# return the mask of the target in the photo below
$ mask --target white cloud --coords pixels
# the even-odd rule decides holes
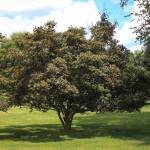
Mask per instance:
[[[119,30],[118,28],[116,31],[116,35],[115,36],[119,41],[120,43],[125,45],[132,44],[134,42],[135,42],[136,35],[137,34],[133,33],[133,29],[130,28],[133,27],[136,25],[134,22],[126,21],[128,22],[125,22],[122,28],[122,29]]]
[[[3,11],[14,11],[14,12],[18,11],[31,10],[40,8],[45,7],[59,8],[63,8],[66,7],[72,3],[72,0],[62,0],[64,1],[60,0],[0,0],[0,10]]]
[[[143,45],[137,44],[139,45],[132,46],[128,48],[133,52],[138,51],[136,50],[141,50],[141,49]]]
[[[31,31],[31,24],[33,24],[29,21],[31,20],[25,19],[21,16],[17,16],[12,19],[8,19],[10,18],[4,17],[0,18],[0,32],[2,32],[4,34],[10,35],[11,33],[21,31]]]
[[[138,26],[139,26],[141,22],[137,21],[138,19],[138,18],[132,15],[131,17],[132,18],[130,19],[134,21],[129,21],[124,22],[123,27],[120,29],[116,29],[116,33],[115,36],[118,41],[119,39],[119,43],[124,45],[128,47],[131,51],[133,51],[142,47],[140,46],[142,45],[135,43],[136,39],[136,35],[137,36],[134,32],[134,29],[132,29],[133,27]],[[137,2],[134,2],[133,6],[128,6],[130,7],[126,8],[126,11],[134,12],[132,11],[138,12],[139,10],[138,5],[137,7]]]
[[[115,3],[120,3],[120,0],[110,0]]]
[[[123,8],[125,12],[129,12],[130,14],[132,12],[134,8],[133,5],[128,5]]]
[[[49,20],[55,20],[57,23],[57,31],[65,31],[70,25],[79,27],[81,26],[86,28],[87,27],[98,20],[99,20],[99,15],[98,10],[93,0],[89,0],[88,2],[81,2],[79,1],[74,3],[68,0],[64,0],[68,6],[66,4],[66,7],[59,9],[52,10],[51,13],[48,14],[44,16],[36,16],[31,19],[23,16],[21,14],[13,17],[14,18],[5,17],[1,17],[0,20],[0,32],[3,32],[1,33],[9,35],[13,32],[29,31],[31,32],[34,26],[38,26],[42,25],[48,21]],[[55,2],[60,2],[60,0],[56,0],[57,1]],[[39,1],[40,0],[36,0],[38,4]],[[31,2],[35,0],[30,0]],[[55,1],[55,0],[50,1],[53,2]],[[44,0],[42,0],[43,3]],[[18,0],[13,0],[16,1]],[[23,7],[26,8],[28,7]]]
[[[57,23],[58,21],[58,26],[57,28],[60,32],[63,28],[63,30],[66,30],[68,26],[71,26],[69,25],[80,27],[80,26],[85,27],[86,27],[92,23],[94,23],[99,19],[99,15],[98,10],[96,7],[95,3],[92,1],[88,1],[87,3],[83,2],[79,2],[75,3],[69,7],[65,9],[62,13],[58,12],[55,14],[53,14],[53,19],[57,18],[56,19]]]

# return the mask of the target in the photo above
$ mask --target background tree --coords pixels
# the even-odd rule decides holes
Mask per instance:
[[[150,93],[150,0],[135,0],[136,3],[139,9],[138,12],[132,12],[132,15],[137,19],[135,20],[139,22],[139,25],[134,27],[133,29],[137,36],[137,40],[139,40],[143,45],[144,46],[139,55],[135,54],[134,60],[136,60],[136,63],[133,64],[136,64],[135,68],[137,68],[137,64],[139,69],[140,67],[140,71],[138,70],[139,71],[135,74],[139,75],[138,80],[136,80],[136,84],[139,84],[140,82],[139,88],[140,90],[140,87],[143,87],[143,89],[141,92],[145,90],[146,93],[144,94],[147,95],[150,99],[150,95],[147,93]],[[123,1],[121,1],[121,5],[124,6],[127,4],[127,0]]]
[[[18,74],[19,68],[19,64],[21,60],[18,56],[21,54],[19,50],[17,48],[14,41],[15,37],[21,38],[24,33],[15,33],[9,38],[4,37],[6,36],[1,35],[0,52],[0,110],[6,111],[7,110],[10,105],[11,107],[11,100],[10,102],[9,97],[11,94],[11,90],[14,83],[14,79],[17,74]]]
[[[144,55],[143,64],[147,70],[148,71],[150,71],[150,26],[149,28],[150,24],[150,0],[136,0],[138,8],[139,8],[139,11],[137,12],[133,12],[133,15],[138,19],[136,20],[140,22],[140,25],[134,27],[134,31],[137,35],[137,40],[139,40],[144,46]]]
[[[136,34],[137,34],[137,39],[141,41],[144,45],[144,51],[143,51],[144,53],[142,57],[142,59],[141,66],[145,68],[145,77],[147,81],[147,86],[146,90],[148,90],[150,94],[150,0],[144,0],[142,1],[138,0],[138,5],[140,12],[134,14],[139,17],[137,18],[142,21],[139,27],[135,27],[134,29]],[[150,95],[149,93],[149,97],[150,99]]]

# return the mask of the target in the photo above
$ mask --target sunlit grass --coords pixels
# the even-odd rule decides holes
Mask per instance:
[[[45,113],[34,111],[31,114],[28,109],[22,108],[23,109],[16,108],[12,108],[6,113],[0,111],[0,150],[150,150],[150,106],[147,106],[142,109],[141,113],[111,113],[101,114],[87,113],[83,115],[77,114],[74,119],[73,126],[73,131],[67,135],[63,130],[59,120],[55,112],[51,111]]]

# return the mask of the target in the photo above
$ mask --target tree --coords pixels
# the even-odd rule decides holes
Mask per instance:
[[[138,22],[138,26],[134,26],[133,29],[134,29],[134,33],[136,33],[137,37],[135,38],[143,44],[143,47],[141,51],[140,52],[133,55],[132,56],[131,62],[130,60],[130,65],[132,72],[134,75],[134,80],[132,77],[132,85],[130,88],[134,89],[135,94],[138,95],[137,93],[140,93],[141,96],[139,96],[139,98],[142,97],[145,99],[149,99],[150,97],[150,56],[150,26],[150,0],[133,0],[135,1],[138,8],[138,10],[137,12],[133,11],[130,15],[132,15],[134,19],[134,21],[136,21]],[[120,0],[120,4],[122,8],[123,7],[126,5],[127,5],[128,0]]]
[[[143,91],[142,89],[143,93],[145,89],[146,94],[150,99],[150,95],[148,94],[150,90],[150,0],[135,0],[139,9],[139,11],[137,12],[133,12],[132,14],[136,19],[139,23],[139,25],[134,27],[133,29],[137,36],[137,40],[139,40],[143,45],[144,46],[143,49],[140,54],[135,56],[136,64],[138,64],[141,71],[142,71],[140,76],[143,76],[141,77],[140,78],[140,82],[139,79],[137,84],[141,82],[140,87],[145,87],[145,88]],[[126,5],[127,4],[122,2],[124,1],[121,1],[124,7],[124,5]],[[139,74],[139,72],[136,73]]]
[[[20,55],[20,53],[16,48],[14,41],[12,40],[15,36],[19,38],[19,35],[22,33],[15,33],[17,34],[13,34],[11,38],[6,38],[5,36],[1,35],[0,52],[0,110],[6,111],[11,105],[12,102],[9,99],[10,94],[11,96],[11,86],[13,86],[14,82],[14,77],[19,70],[18,66],[19,66],[20,61],[21,61],[18,56]]]
[[[148,100],[150,97],[150,71],[146,68],[144,64],[145,58],[145,50],[143,49],[144,50],[136,51],[132,56],[131,54],[130,66],[129,66],[132,71],[135,75],[134,74],[134,79],[131,79],[134,81],[132,85],[133,86],[132,89],[133,89],[139,93],[140,92],[143,97],[144,98]]]
[[[137,35],[137,40],[138,40],[142,43],[144,44],[146,52],[145,50],[145,54],[147,60],[148,58],[147,63],[148,66],[146,67],[150,68],[149,60],[150,52],[149,48],[150,44],[150,27],[149,29],[150,21],[150,0],[133,0],[136,2],[137,6],[139,9],[139,11],[137,12],[132,12],[132,14],[135,18],[136,16],[136,22],[137,20],[140,24],[139,26],[135,26],[134,29],[134,31]],[[128,0],[121,0],[120,3],[123,8],[126,4],[127,5]]]
[[[70,132],[73,118],[76,113],[83,113],[87,111],[103,112],[110,111],[138,111],[144,104],[144,99],[140,105],[129,105],[133,102],[128,100],[128,105],[123,105],[127,102],[121,96],[127,91],[123,90],[120,90],[120,87],[124,89],[127,82],[128,72],[127,63],[129,54],[127,49],[123,46],[118,44],[117,40],[114,39],[115,24],[112,24],[108,21],[107,14],[101,15],[101,20],[91,27],[92,36],[88,41],[85,37],[86,32],[84,28],[70,27],[67,31],[59,33],[55,31],[55,22],[51,21],[42,26],[34,28],[33,33],[26,33],[19,36],[13,36],[12,40],[15,46],[15,49],[12,56],[5,53],[5,58],[1,61],[5,64],[7,56],[9,58],[9,62],[13,62],[10,67],[6,66],[6,69],[11,68],[10,76],[5,76],[5,80],[10,82],[3,82],[3,86],[1,86],[1,90],[5,90],[8,95],[11,106],[28,106],[31,110],[34,109],[45,112],[51,109],[56,111],[63,126],[66,131]],[[1,75],[4,71],[0,71]],[[142,101],[136,101],[139,103]]]
[[[137,35],[137,40],[140,40],[144,45],[144,55],[143,64],[145,68],[146,68],[149,73],[150,71],[150,0],[137,0],[139,9],[140,10],[139,12],[135,12],[134,15],[138,17],[138,20],[142,20],[142,21],[139,26],[134,27],[134,31]],[[149,75],[149,79],[150,81],[150,77]],[[150,90],[150,87],[149,88]]]

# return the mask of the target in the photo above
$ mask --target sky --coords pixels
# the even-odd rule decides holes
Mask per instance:
[[[137,25],[136,21],[130,22],[134,17],[124,17],[134,10],[138,10],[135,0],[130,0],[127,6],[123,9],[120,7],[119,0],[0,0],[0,32],[8,36],[15,32],[23,32],[28,31],[32,33],[33,27],[43,25],[50,20],[55,20],[57,23],[56,31],[62,31],[62,32],[67,30],[69,26],[84,27],[88,30],[91,25],[96,23],[100,18],[100,14],[105,11],[109,15],[109,19],[113,24],[116,20],[118,23],[116,30],[115,37],[119,42],[119,43],[124,45],[132,51],[140,49],[141,45],[135,41],[136,36],[130,28]],[[87,37],[91,36],[88,32]]]

